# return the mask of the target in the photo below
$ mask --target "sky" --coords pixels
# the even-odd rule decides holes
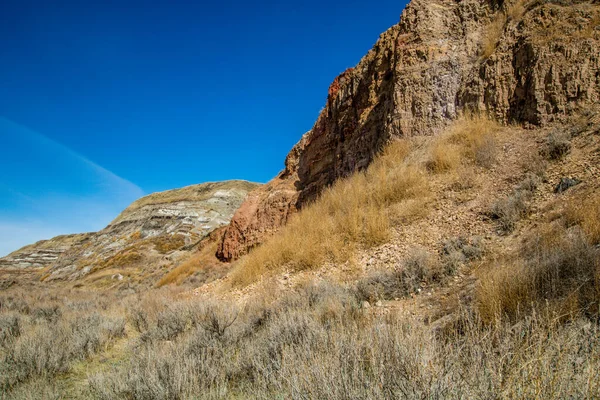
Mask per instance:
[[[329,85],[340,72],[355,65],[385,30],[397,22],[406,2],[381,0],[376,3],[355,0],[262,1],[257,3],[237,0],[205,1],[53,1],[3,0],[0,4],[0,139],[2,144],[0,162],[0,256],[32,242],[60,234],[95,231],[103,228],[134,200],[146,194],[204,182],[234,179],[267,182],[282,169],[286,154],[315,121],[325,102]]]

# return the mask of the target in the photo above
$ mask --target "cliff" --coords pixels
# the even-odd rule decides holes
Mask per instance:
[[[383,33],[372,49],[357,65],[338,76],[329,88],[326,105],[312,129],[306,133],[286,158],[285,169],[268,184],[253,191],[234,216],[221,241],[217,256],[224,261],[235,260],[275,232],[301,207],[317,197],[321,191],[338,179],[367,167],[381,148],[393,138],[436,134],[464,112],[483,113],[505,124],[542,126],[564,120],[579,109],[598,102],[600,98],[600,7],[597,2],[581,1],[421,0],[413,0],[402,13],[400,22]]]

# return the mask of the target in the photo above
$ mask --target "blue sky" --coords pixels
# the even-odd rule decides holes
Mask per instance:
[[[3,0],[0,5],[0,138],[3,144],[0,168],[0,256],[23,245],[59,234],[101,229],[129,203],[144,194],[209,181],[236,179],[266,182],[281,170],[286,153],[312,125],[325,102],[328,86],[337,74],[356,64],[372,46],[380,33],[397,22],[406,2],[383,0],[377,2],[351,1],[253,2],[226,0],[216,2],[164,1],[52,1]]]

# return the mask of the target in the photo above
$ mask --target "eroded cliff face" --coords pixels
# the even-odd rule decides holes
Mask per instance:
[[[43,280],[74,280],[96,273],[107,273],[118,276],[126,269],[136,267],[148,270],[161,264],[170,265],[169,259],[173,257],[173,252],[186,252],[215,230],[228,224],[234,213],[242,203],[250,191],[259,186],[254,183],[243,181],[229,181],[190,186],[185,188],[152,194],[133,203],[104,229],[96,233],[62,236],[25,247],[0,260],[0,269],[9,270],[27,270],[49,268]]]
[[[371,51],[356,66],[339,75],[330,86],[326,105],[311,131],[305,134],[287,157],[285,170],[270,183],[254,191],[236,213],[225,233],[217,255],[223,260],[235,260],[279,229],[293,213],[312,200],[326,187],[336,180],[368,166],[377,152],[393,137],[434,134],[465,111],[487,113],[502,122],[541,125],[566,118],[575,109],[600,101],[600,4],[588,1],[413,0],[403,12],[399,23],[382,34]]]

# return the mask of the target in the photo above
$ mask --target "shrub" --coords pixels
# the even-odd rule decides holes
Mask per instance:
[[[495,202],[490,212],[491,217],[499,222],[501,230],[505,233],[512,232],[516,227],[517,222],[529,214],[529,206],[528,202],[533,195],[542,180],[536,175],[528,173],[524,179],[516,186],[511,195],[508,196]]]
[[[0,346],[4,346],[7,344],[9,344],[19,337],[22,331],[22,327],[21,318],[18,314],[12,313],[7,314],[0,314]]]
[[[566,230],[558,225],[551,225],[540,228],[525,243],[521,255],[515,260],[509,260],[502,264],[493,264],[480,279],[478,294],[479,311],[486,321],[507,318],[513,321],[523,314],[529,313],[531,309],[539,309],[542,305],[551,304],[562,317],[571,317],[580,312],[597,314],[600,298],[600,250],[591,245],[579,229]]]
[[[440,271],[437,259],[423,249],[416,249],[403,262],[400,268],[393,270],[384,270],[374,271],[358,282],[356,286],[357,294],[359,299],[368,301],[389,300],[400,298],[419,291],[422,286],[428,282],[434,281],[440,278]]]
[[[493,206],[491,213],[492,217],[499,222],[501,230],[507,233],[514,230],[518,221],[528,214],[528,208],[527,201],[529,197],[528,192],[516,191],[513,194],[503,199],[497,201]]]
[[[552,160],[557,160],[562,158],[571,151],[571,147],[570,138],[570,134],[567,132],[555,130],[550,133],[547,137],[545,141],[544,146],[541,151],[542,155],[546,158]]]
[[[547,399],[576,398],[596,398],[600,392],[600,332],[597,325],[581,318],[563,326],[549,315],[535,314],[517,324],[507,322],[491,325],[483,323],[474,312],[466,310],[459,313],[443,335],[433,336],[430,328],[417,319],[406,320],[397,313],[380,316],[367,310],[356,311],[350,291],[336,285],[319,283],[306,285],[288,293],[273,303],[241,312],[233,325],[220,337],[199,326],[169,343],[164,342],[138,348],[129,360],[93,374],[89,377],[90,395],[100,399],[258,398],[286,398],[294,399],[317,398],[339,399],[358,398],[534,398],[538,396]],[[258,315],[266,315],[260,324],[254,324]],[[227,308],[215,305],[215,313]]]
[[[441,252],[442,266],[446,275],[451,275],[455,274],[459,267],[469,261],[480,259],[483,254],[483,247],[481,237],[473,237],[468,240],[461,237],[457,237],[446,240],[443,244]]]

